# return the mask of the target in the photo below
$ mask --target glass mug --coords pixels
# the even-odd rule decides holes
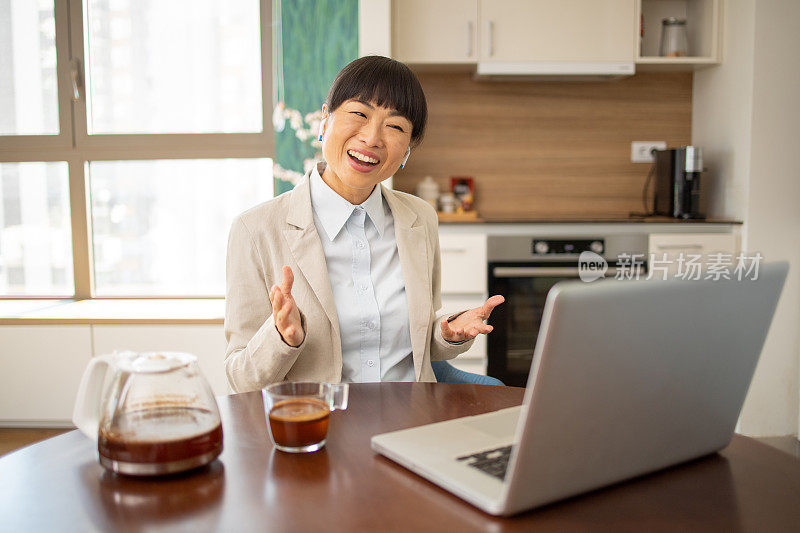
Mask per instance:
[[[325,445],[331,411],[345,410],[348,404],[349,386],[345,383],[336,384],[315,382],[282,382],[270,385],[262,390],[268,430],[275,448],[285,452],[300,453],[317,451]]]

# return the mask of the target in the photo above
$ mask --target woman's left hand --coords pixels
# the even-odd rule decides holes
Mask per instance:
[[[441,321],[440,325],[443,337],[446,341],[453,342],[458,342],[472,339],[479,334],[487,334],[493,330],[492,326],[483,323],[484,320],[488,319],[493,309],[498,305],[504,302],[504,297],[501,295],[496,295],[491,297],[481,306],[464,312],[448,323],[446,318]]]

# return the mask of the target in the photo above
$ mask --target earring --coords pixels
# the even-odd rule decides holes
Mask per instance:
[[[410,147],[409,147],[402,162],[400,166],[400,169],[403,169],[405,166],[410,155]]]
[[[321,133],[318,138],[319,141],[322,141],[323,139],[323,137]]]

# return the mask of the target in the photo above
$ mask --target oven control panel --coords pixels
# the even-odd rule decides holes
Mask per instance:
[[[549,255],[572,255],[579,254],[586,251],[590,251],[600,255],[604,254],[605,248],[605,244],[604,239],[572,239],[568,240],[548,239],[532,239],[532,252],[534,256]]]

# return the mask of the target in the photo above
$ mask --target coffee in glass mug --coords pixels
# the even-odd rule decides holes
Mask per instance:
[[[349,388],[347,384],[335,384],[312,382],[284,382],[271,385],[262,390],[269,434],[275,447],[282,451],[298,453],[316,451],[325,446],[331,412],[335,410],[343,410],[347,408]]]

